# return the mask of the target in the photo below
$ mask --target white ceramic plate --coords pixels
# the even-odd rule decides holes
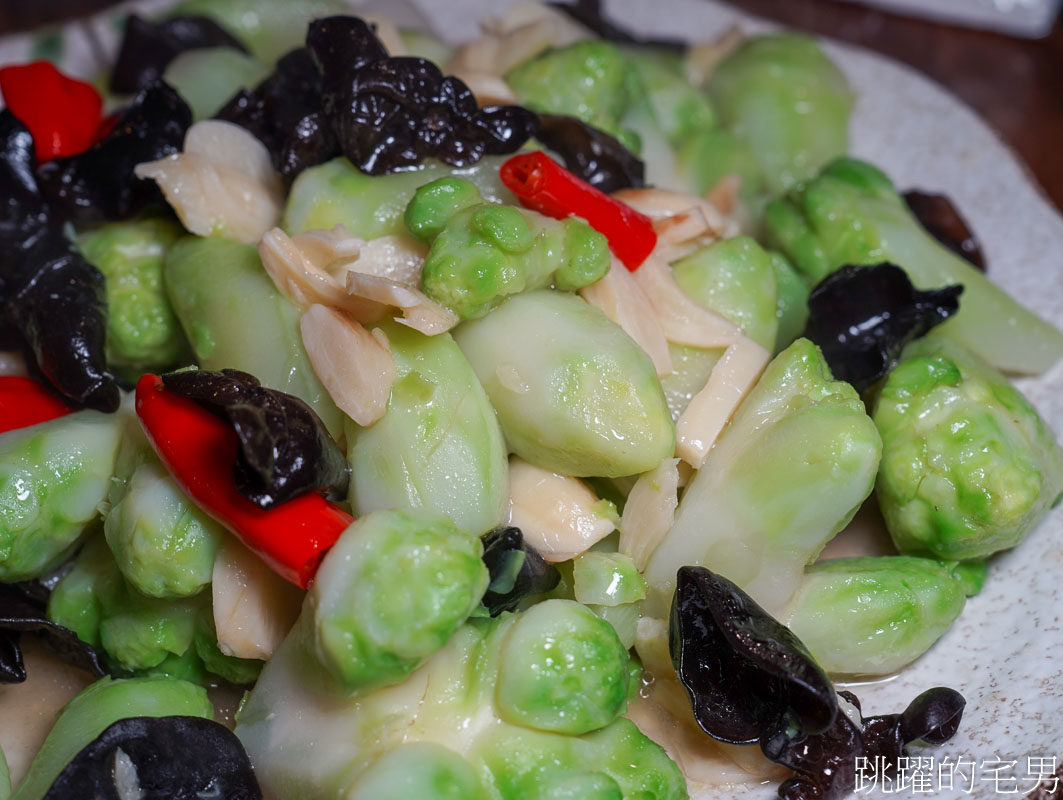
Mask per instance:
[[[984,591],[969,601],[962,617],[925,657],[889,680],[856,687],[867,714],[901,711],[913,697],[928,687],[944,685],[959,689],[968,701],[959,735],[944,746],[919,754],[934,757],[935,776],[929,787],[933,797],[987,797],[1009,793],[1020,796],[1031,788],[1028,759],[1063,759],[1063,508],[1057,508],[1021,547],[993,559]],[[915,187],[950,194],[982,240],[992,279],[1028,307],[1063,327],[1063,218],[1040,193],[1019,162],[974,113],[927,78],[887,58],[828,40],[827,50],[845,72],[859,97],[851,126],[851,153],[881,166],[901,188]],[[713,39],[735,23],[754,33],[774,26],[709,0],[614,0],[606,4],[611,17],[646,35]],[[459,41],[478,35],[477,18],[502,12],[507,0],[394,0],[372,4],[394,14],[400,4],[402,22],[422,20],[448,40]],[[1042,378],[1017,382],[1057,433],[1063,430],[1063,362]],[[67,35],[62,62],[71,73],[89,75],[98,70],[98,53],[83,32]],[[0,63],[26,59],[32,45],[27,36],[0,42]],[[704,795],[720,799],[773,797],[775,786],[757,786]],[[91,22],[96,39],[114,45],[113,10]],[[938,769],[950,763],[957,765],[951,790]],[[155,0],[137,7],[162,5]],[[914,793],[911,786],[897,793]]]

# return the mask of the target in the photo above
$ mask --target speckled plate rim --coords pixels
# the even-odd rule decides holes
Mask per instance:
[[[1056,508],[1022,546],[993,559],[984,591],[969,602],[960,620],[925,656],[895,677],[857,687],[867,713],[900,711],[912,697],[930,686],[946,685],[959,689],[969,700],[960,733],[945,746],[919,753],[941,764],[949,759],[974,777],[968,785],[957,778],[951,790],[935,783],[932,796],[988,798],[1002,793],[1000,788],[1018,788],[1017,797],[1032,787],[1024,781],[1029,758],[1063,759],[1063,570],[1063,508]],[[880,165],[899,186],[946,192],[953,197],[983,242],[992,278],[1017,299],[1058,326],[1063,326],[1063,220],[1018,160],[975,113],[928,78],[883,56],[825,39],[827,50],[844,70],[858,97],[851,128],[851,153]],[[710,41],[736,24],[749,33],[778,27],[711,0],[614,0],[606,3],[609,13],[629,27],[652,35]],[[56,56],[72,74],[90,75],[100,67],[102,52],[115,41],[114,16],[131,6],[147,10],[169,5],[168,0],[150,0],[119,6],[78,24],[60,53],[54,40],[22,35],[0,40],[0,63]],[[351,4],[397,13],[404,24],[423,23],[452,42],[477,36],[476,19],[501,12],[512,0],[385,0]],[[1063,362],[1043,377],[1017,381],[1056,432],[1063,431]],[[726,800],[775,796],[775,786],[752,785],[696,793],[695,798]],[[1002,784],[984,778],[1009,772],[1017,782]],[[1011,762],[1015,765],[997,773],[985,768]]]

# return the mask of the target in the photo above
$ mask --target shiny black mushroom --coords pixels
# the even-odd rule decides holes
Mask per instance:
[[[904,192],[903,197],[908,207],[927,231],[942,244],[970,263],[981,271],[986,272],[986,264],[979,240],[970,229],[966,221],[947,195],[928,193],[915,190]]]
[[[958,284],[924,292],[915,289],[904,270],[892,263],[866,266],[847,265],[823,279],[811,292],[808,300],[809,316],[804,335],[820,347],[835,377],[849,382],[861,392],[892,370],[906,343],[922,336],[957,312],[963,287]]]
[[[550,591],[558,585],[561,576],[557,568],[548,562],[533,548],[524,541],[522,532],[517,527],[507,527],[494,530],[483,537],[483,560],[488,568],[490,583],[482,601],[491,616],[497,616],[503,612],[516,610],[521,600],[527,596]]]
[[[222,724],[198,717],[171,716],[167,717],[131,717],[114,722],[76,755],[58,776],[44,796],[44,800],[117,800],[130,797],[130,787],[136,787],[135,796],[141,800],[259,800],[262,796],[253,768],[239,739]]]
[[[308,491],[326,490],[336,498],[346,498],[350,469],[343,452],[329,434],[317,414],[302,400],[286,393],[263,387],[255,377],[237,370],[226,369],[219,372],[192,370],[164,375],[162,379],[167,389],[196,402],[229,422],[237,434],[240,444],[234,469],[234,478],[240,492],[261,507],[267,509]]]
[[[536,138],[548,148],[560,155],[566,168],[603,192],[609,193],[626,188],[641,188],[644,184],[644,163],[626,148],[613,136],[571,116],[548,114],[541,114]]]

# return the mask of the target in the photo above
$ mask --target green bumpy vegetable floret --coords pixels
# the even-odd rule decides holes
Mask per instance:
[[[169,302],[163,282],[163,263],[166,252],[183,232],[178,224],[165,219],[146,219],[138,221],[110,223],[80,236],[77,244],[85,258],[99,269],[106,279],[107,322],[106,351],[108,364],[137,377],[143,372],[173,367],[189,357],[188,344]]]
[[[471,364],[496,411],[508,447],[527,462],[565,475],[619,477],[648,471],[673,454],[675,431],[661,387],[649,357],[627,334],[597,309],[576,296],[551,291],[537,291],[511,296],[482,319],[468,321],[455,329],[454,337]]]
[[[13,800],[41,800],[62,771],[76,755],[116,721],[132,717],[189,716],[214,719],[214,709],[203,688],[185,681],[158,677],[117,680],[105,677],[85,688],[64,707],[13,796]]]
[[[127,407],[114,414],[86,410],[0,435],[0,582],[13,582],[35,578],[54,568],[68,557],[89,525],[97,516],[99,506],[107,497],[118,454]]]
[[[682,774],[661,749],[619,714],[624,712],[632,678],[631,660],[611,627],[574,601],[551,599],[520,613],[471,619],[457,630],[448,643],[401,683],[348,698],[335,693],[314,671],[320,668],[302,646],[311,611],[306,607],[295,629],[267,665],[238,718],[237,733],[247,749],[265,789],[281,799],[317,800],[416,797],[420,800],[606,798],[614,800],[679,800],[687,796]]]
[[[506,82],[521,100],[521,104],[536,111],[573,116],[615,137],[631,151],[637,153],[640,149],[639,136],[621,125],[621,119],[632,104],[632,68],[624,54],[616,45],[600,40],[586,40],[547,52],[522,64],[506,75]]]
[[[386,322],[379,327],[386,334],[397,369],[385,416],[366,429],[347,420],[348,459],[352,469],[350,500],[356,516],[388,508],[422,508],[447,515],[462,529],[481,536],[501,524],[508,505],[509,493],[507,452],[494,410],[469,363],[449,333],[429,337],[395,322]]]
[[[834,380],[819,348],[803,337],[775,357],[734,415],[682,496],[673,526],[651,557],[644,575],[651,589],[647,601],[651,616],[667,618],[679,566],[700,564],[731,579],[771,613],[780,613],[801,581],[805,565],[811,562],[831,537],[847,524],[870,493],[881,454],[881,439],[861,400],[850,384]]]
[[[899,670],[920,656],[947,631],[963,610],[966,595],[975,590],[969,574],[957,564],[910,556],[851,557],[821,562],[808,568],[795,598],[787,625],[808,648],[819,664],[830,673],[853,675],[884,675]]]
[[[1041,373],[1063,357],[1063,333],[1016,302],[965,260],[951,252],[922,228],[886,175],[868,163],[844,157],[826,166],[819,176],[766,207],[763,220],[769,242],[782,251],[813,285],[827,274],[847,264],[863,265],[891,262],[905,269],[917,289],[929,290],[952,284],[964,286],[959,312],[938,328],[996,367],[1014,372]]]
[[[877,483],[879,504],[895,544],[901,552],[932,555],[953,560],[981,558],[1019,544],[1063,493],[1063,451],[1051,430],[1026,398],[999,373],[945,338],[934,335],[910,345],[882,388],[875,405],[874,419],[884,440],[883,458]]]
[[[489,581],[479,538],[460,529],[446,516],[427,511],[376,511],[358,520],[341,536],[318,571],[307,602],[313,614],[313,649],[319,661],[345,690],[362,692],[401,681],[427,657],[439,649],[478,606]]]
[[[708,89],[723,128],[748,144],[756,161],[766,189],[773,196],[814,175],[825,163],[847,152],[847,125],[853,104],[853,95],[842,73],[811,37],[794,34],[780,34],[751,38],[722,60],[713,72]]]
[[[510,206],[483,202],[474,184],[447,176],[419,188],[405,211],[405,224],[412,235],[431,246],[422,271],[422,287],[425,294],[456,312],[463,319],[481,317],[507,296],[553,284],[559,289],[573,291],[601,279],[611,266],[607,239],[583,222],[573,218],[558,221],[530,211]]]

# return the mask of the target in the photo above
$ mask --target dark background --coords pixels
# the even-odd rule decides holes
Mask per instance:
[[[1058,22],[1049,36],[1040,40],[1026,40],[897,16],[839,0],[731,0],[731,4],[744,10],[804,30],[836,38],[874,50],[911,65],[948,88],[976,110],[1020,156],[1057,207],[1063,209],[1063,21]],[[30,29],[43,23],[86,14],[112,4],[113,0],[0,0],[0,34]]]

